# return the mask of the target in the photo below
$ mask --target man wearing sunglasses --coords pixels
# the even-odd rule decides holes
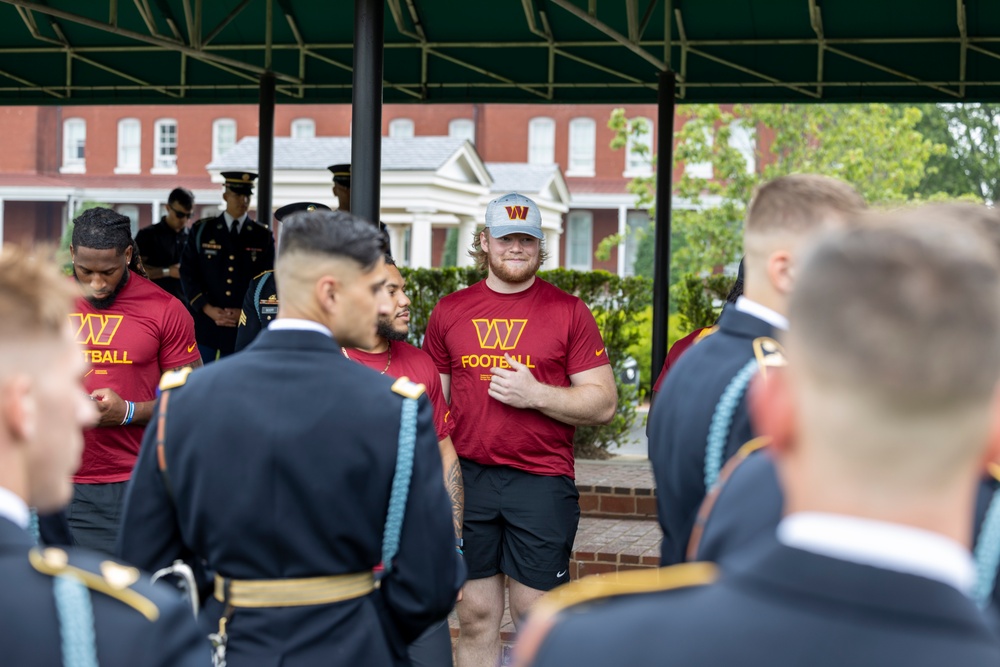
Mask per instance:
[[[187,225],[191,218],[195,199],[191,191],[179,187],[170,192],[164,213],[159,222],[140,230],[135,238],[143,265],[150,279],[157,285],[187,305],[180,281],[179,266],[181,255],[188,238]]]

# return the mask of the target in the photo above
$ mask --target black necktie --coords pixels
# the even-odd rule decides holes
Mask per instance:
[[[234,220],[232,224],[230,232],[231,232],[231,237],[234,241],[238,238],[239,232],[239,220]]]

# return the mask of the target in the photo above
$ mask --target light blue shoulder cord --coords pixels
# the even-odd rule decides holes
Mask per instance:
[[[393,559],[398,551],[402,526],[413,469],[417,422],[418,400],[410,398],[404,398],[402,407],[397,458],[390,496],[389,507],[383,535],[382,562],[386,573],[391,572]]]
[[[40,534],[39,518],[37,512],[34,508],[29,508],[29,521],[27,529],[36,544],[40,544],[41,541]]]
[[[98,667],[93,609],[89,591],[83,583],[71,575],[60,575],[53,578],[53,588],[59,622],[64,667]],[[28,530],[37,544],[40,540],[38,513],[31,508]]]
[[[974,552],[977,574],[977,578],[974,590],[974,598],[979,606],[983,608],[988,607],[996,581],[998,568],[1000,564],[1000,489],[997,489],[994,493],[980,529]]]
[[[260,299],[264,286],[267,281],[267,277],[273,274],[264,274],[258,282],[255,292],[254,300],[255,308],[259,320],[262,326],[263,324],[263,319],[260,304]]]
[[[93,609],[89,590],[83,583],[71,575],[59,575],[54,578],[54,592],[60,627],[61,642],[64,667],[98,667]]]
[[[758,370],[758,361],[752,358],[732,379],[720,397],[711,421],[706,446],[704,466],[704,482],[706,491],[712,488],[716,481],[723,465],[723,459],[735,412],[751,380]]]

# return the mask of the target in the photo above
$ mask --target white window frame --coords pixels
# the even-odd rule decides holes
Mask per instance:
[[[232,118],[218,118],[213,121],[212,130],[212,162],[218,161],[224,153],[236,145],[238,138],[238,131],[237,121]],[[223,144],[222,132],[231,130],[232,136],[232,143],[227,146]]]
[[[156,174],[177,174],[177,150],[179,145],[178,136],[179,133],[176,119],[166,118],[155,120],[154,127],[154,136],[153,145],[154,149],[153,166],[149,173]],[[174,125],[174,154],[171,159],[163,159],[161,152],[164,147],[162,143],[161,134],[161,128],[169,125]]]
[[[536,117],[529,120],[528,133],[528,164],[547,165],[555,163],[555,137],[556,129],[554,120],[549,117]]]
[[[291,121],[290,128],[290,136],[293,138],[315,138],[316,134],[316,129],[315,120],[311,118],[298,118]]]
[[[648,209],[637,209],[626,212],[626,239],[620,251],[625,254],[623,264],[625,277],[635,276],[634,265],[636,259],[641,239],[638,231],[642,230],[643,234],[650,234],[651,222]]]
[[[139,222],[140,210],[138,205],[134,204],[121,204],[114,207],[116,212],[129,218],[131,225],[131,232],[134,239],[139,229]]]
[[[596,123],[593,118],[579,117],[571,120],[569,124],[569,141],[566,176],[576,176],[591,177],[595,176],[596,152]]]
[[[388,129],[388,136],[399,138],[411,138],[415,136],[415,128],[413,120],[409,118],[395,118],[389,122]]]
[[[653,153],[655,127],[651,118],[638,118],[633,120],[632,124],[640,120],[644,121],[648,131],[642,135],[641,139],[630,132],[627,138],[626,147],[624,177],[640,177],[653,175],[651,160]],[[641,157],[636,151],[636,145],[641,144],[650,147],[645,157]]]
[[[75,117],[67,119],[63,122],[63,142],[62,164],[60,168],[60,173],[86,173],[86,120]],[[82,141],[83,158],[77,154]]]
[[[449,137],[464,139],[475,145],[475,125],[473,119],[461,118],[457,118],[449,121],[448,132]]]
[[[114,174],[141,174],[141,121],[136,118],[123,118],[118,121],[117,128],[117,165],[114,170]],[[135,145],[130,144],[131,139],[127,136],[131,128],[135,130]]]
[[[594,247],[593,240],[593,212],[586,210],[574,210],[567,214],[565,231],[566,239],[565,268],[573,270],[590,271],[593,266]],[[585,244],[586,250],[582,261],[575,257],[574,248],[577,243]],[[584,223],[585,231],[580,229],[578,222]],[[577,240],[582,236],[582,241]]]
[[[710,180],[714,178],[714,170],[712,162],[709,161],[705,162],[698,162],[685,164],[685,172],[689,177],[706,179]],[[714,144],[714,135],[707,127],[704,130],[705,143],[710,149]]]
[[[746,163],[746,173],[751,174],[755,173],[757,168],[756,149],[756,130],[744,120],[734,120],[730,126],[730,146],[740,152]]]

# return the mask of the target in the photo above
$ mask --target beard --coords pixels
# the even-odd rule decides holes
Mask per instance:
[[[502,258],[488,254],[488,262],[490,270],[495,276],[505,283],[514,284],[520,284],[528,281],[532,279],[540,268],[541,262],[541,254],[536,255],[534,259],[530,264],[518,269],[508,267]]]
[[[114,303],[120,293],[124,288],[129,280],[130,272],[126,266],[122,278],[109,296],[99,299],[90,296],[86,297],[94,308],[101,310],[110,308]]]
[[[380,337],[390,341],[406,341],[409,333],[408,328],[401,332],[395,329],[392,324],[392,319],[379,317],[377,324],[377,333]]]

